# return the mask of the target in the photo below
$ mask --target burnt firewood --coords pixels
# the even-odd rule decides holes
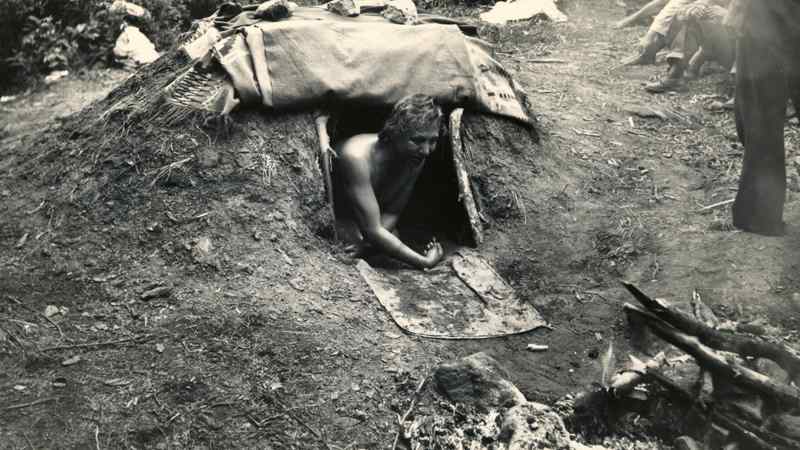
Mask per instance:
[[[700,366],[708,369],[713,373],[744,387],[773,399],[788,410],[792,411],[800,409],[800,390],[789,385],[778,383],[764,375],[734,362],[730,362],[709,347],[705,345],[696,337],[688,335],[652,314],[632,304],[625,304],[624,307],[627,312],[644,320],[650,328],[656,335],[694,357]]]
[[[697,403],[694,395],[656,370],[648,371],[648,378],[656,382],[672,395],[676,400],[693,407],[704,419],[709,425],[715,424],[729,431],[734,439],[742,443],[748,449],[768,450],[783,449],[800,449],[800,441],[766,430],[746,421],[715,409],[712,405]]]
[[[769,430],[776,433],[776,434],[783,435],[795,440],[800,440],[800,416],[784,414],[779,414],[768,419],[766,426]]]
[[[635,286],[629,283],[623,283],[626,289],[645,307],[657,317],[683,332],[698,338],[701,343],[715,349],[737,353],[743,356],[760,357],[766,358],[774,361],[789,372],[791,379],[797,377],[800,373],[800,356],[795,350],[785,346],[730,333],[724,333],[710,327],[669,305],[662,300],[652,298],[643,293]]]

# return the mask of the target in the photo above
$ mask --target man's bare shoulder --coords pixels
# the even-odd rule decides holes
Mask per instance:
[[[377,134],[358,134],[347,139],[339,144],[337,150],[339,157],[347,161],[368,161],[377,143],[378,139]]]

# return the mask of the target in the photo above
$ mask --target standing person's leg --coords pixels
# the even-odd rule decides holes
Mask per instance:
[[[800,77],[794,76],[789,82],[789,97],[791,100],[794,107],[795,114],[793,115],[796,117],[800,117]]]
[[[798,38],[792,41],[792,44],[789,44],[790,49],[787,49],[787,58],[786,62],[787,66],[786,73],[788,84],[789,99],[790,99],[794,107],[794,116],[800,118],[800,35]]]
[[[739,39],[737,48],[736,111],[737,131],[745,148],[743,164],[737,195],[733,207],[733,223],[737,228],[760,234],[775,235],[783,233],[782,218],[786,191],[784,140],[783,131],[785,111],[788,93],[787,82],[782,70],[780,56],[767,46],[745,36]]]

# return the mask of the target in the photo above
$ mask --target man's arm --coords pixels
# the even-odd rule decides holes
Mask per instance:
[[[391,204],[386,206],[381,213],[381,224],[388,230],[393,233],[395,232],[399,219],[403,210],[407,204],[413,190],[413,186],[407,186],[401,194],[397,196]]]
[[[616,23],[614,27],[618,29],[630,26],[645,18],[654,16],[659,13],[664,6],[668,3],[668,0],[654,0],[644,6],[639,10]]]
[[[394,234],[395,233],[400,214],[396,213],[386,212],[381,214],[381,225],[386,229]]]
[[[340,160],[340,165],[344,179],[345,191],[348,199],[351,203],[355,218],[366,240],[375,247],[388,255],[418,268],[431,268],[439,261],[442,252],[430,252],[425,256],[416,253],[390,232],[382,223],[380,209],[369,178],[369,168],[367,162],[360,159],[343,156]],[[396,223],[396,219],[388,218],[388,222]]]

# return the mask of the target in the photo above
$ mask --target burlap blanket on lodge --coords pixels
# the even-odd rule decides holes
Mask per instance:
[[[277,22],[254,21],[244,17],[233,21],[239,25],[222,33],[214,29],[204,37],[210,50],[206,57],[219,63],[227,75],[225,81],[233,89],[216,89],[215,98],[199,102],[199,107],[211,112],[228,113],[240,104],[260,104],[271,109],[297,109],[322,106],[338,102],[374,106],[389,106],[410,93],[423,93],[435,97],[444,106],[461,107],[502,115],[530,123],[523,95],[511,77],[493,57],[491,47],[484,41],[463,35],[457,25],[432,23],[400,25],[366,14],[352,18],[342,17],[318,8],[299,8],[290,19]],[[187,105],[177,100],[176,104]]]

